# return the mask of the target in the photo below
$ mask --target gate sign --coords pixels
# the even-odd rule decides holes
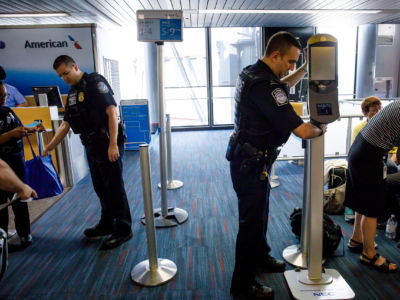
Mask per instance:
[[[182,42],[182,18],[183,14],[182,11],[168,10],[138,10],[136,15],[137,17],[138,41],[147,42],[155,42],[159,41],[172,42]]]

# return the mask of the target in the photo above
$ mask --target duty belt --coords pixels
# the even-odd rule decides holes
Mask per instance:
[[[104,141],[108,141],[109,137],[108,133],[105,128],[101,128],[97,131],[92,132],[85,134],[81,134],[80,137],[83,145],[86,146],[92,144],[96,142]]]

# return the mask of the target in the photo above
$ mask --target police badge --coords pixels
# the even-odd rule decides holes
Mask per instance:
[[[109,90],[107,86],[104,82],[101,81],[97,83],[97,88],[99,93],[108,93],[109,91]]]
[[[78,96],[78,100],[79,102],[83,102],[84,100],[84,92],[79,92]]]
[[[286,95],[284,91],[280,88],[277,88],[272,91],[272,95],[275,100],[277,105],[280,106],[284,105],[288,103],[288,100]]]

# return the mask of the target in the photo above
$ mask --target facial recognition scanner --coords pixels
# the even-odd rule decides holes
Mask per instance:
[[[301,249],[297,248],[298,255],[305,264],[296,269],[287,271],[283,273],[294,298],[303,300],[312,299],[353,299],[356,295],[339,273],[335,269],[322,269],[323,220],[324,135],[306,141],[303,196],[303,209],[302,228]],[[317,126],[321,124],[328,124],[339,118],[338,96],[337,57],[337,39],[327,34],[318,34],[308,39],[308,68],[309,74],[308,109],[311,122]],[[285,249],[283,255],[286,261],[296,267],[296,263],[285,257]],[[307,268],[302,270],[298,268]]]
[[[317,124],[326,124],[331,123],[339,118],[338,92],[337,61],[337,41],[333,36],[327,35],[317,35],[310,38],[308,42],[309,74],[309,88],[308,107],[311,121]]]
[[[38,107],[39,106],[57,106],[58,108],[62,108],[63,106],[62,98],[61,97],[58,86],[38,86],[36,87],[32,87],[32,90],[35,101]]]

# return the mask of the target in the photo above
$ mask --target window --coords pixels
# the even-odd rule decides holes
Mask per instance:
[[[207,89],[206,66],[206,48],[205,29],[201,28],[186,28],[183,33],[183,42],[169,43],[165,43],[163,48],[164,66],[164,96],[166,107],[166,114],[170,113],[171,126],[200,126],[209,124],[208,115]]]
[[[248,65],[253,64],[262,56],[260,52],[260,28],[246,27],[248,28],[212,28],[211,33],[212,83],[213,81],[212,92],[213,125],[232,124],[234,120],[234,96],[236,80],[241,70]]]
[[[339,77],[338,87],[339,99],[352,99],[354,95],[354,88],[355,66],[356,51],[357,33],[357,26],[352,26],[340,27],[336,26],[334,27],[318,27],[317,30],[318,33],[322,33],[330,34],[336,38],[338,42],[338,79]]]

